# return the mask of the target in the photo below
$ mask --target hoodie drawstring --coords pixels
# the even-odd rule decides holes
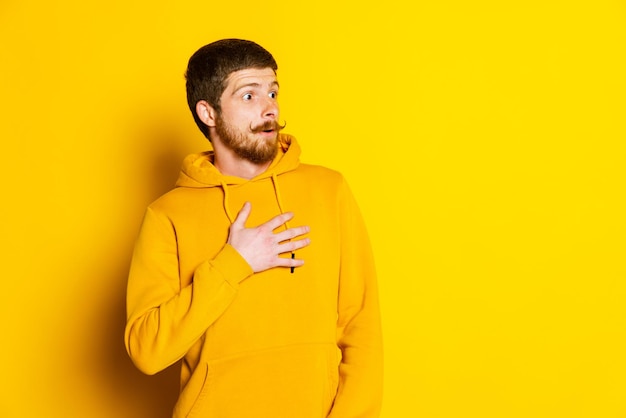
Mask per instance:
[[[229,195],[228,188],[227,184],[223,181],[220,182],[220,183],[223,190],[224,194],[223,204],[225,212],[231,224],[234,223],[235,219],[232,215],[229,209]]]
[[[275,194],[279,209],[282,215],[284,212],[281,196],[280,194],[280,190],[278,186],[278,182],[276,174],[273,172],[271,176],[273,185],[274,186]],[[291,254],[291,258],[293,259],[295,258],[295,254],[292,250]],[[288,229],[289,225],[287,221],[285,223],[285,228]],[[294,273],[294,267],[291,267],[291,273]]]
[[[275,173],[272,173],[271,177],[275,192],[277,202],[279,209],[282,215],[284,212],[280,191],[278,186],[278,182],[277,177]],[[289,228],[288,222],[284,222],[287,229]]]

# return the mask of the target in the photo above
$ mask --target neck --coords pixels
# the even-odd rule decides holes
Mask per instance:
[[[237,155],[230,149],[226,147],[218,141],[213,141],[214,155],[215,155],[213,164],[223,175],[239,177],[249,180],[266,171],[272,161],[265,162],[267,163],[258,164],[242,158]]]

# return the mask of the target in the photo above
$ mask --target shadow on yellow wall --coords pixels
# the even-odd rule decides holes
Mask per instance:
[[[104,303],[99,304],[101,312],[91,312],[97,319],[86,335],[97,340],[90,344],[95,350],[93,362],[100,365],[95,368],[101,390],[108,392],[107,398],[115,400],[116,405],[109,405],[114,410],[121,407],[125,409],[114,416],[169,418],[178,393],[179,367],[178,363],[153,376],[145,376],[133,365],[125,350],[123,336],[126,317],[125,304],[126,283],[134,241],[141,222],[142,211],[152,201],[173,188],[184,155],[189,152],[181,139],[185,134],[176,128],[177,123],[165,114],[129,118],[139,125],[129,129],[127,138],[121,141],[124,145],[120,150],[121,155],[115,165],[122,180],[120,184],[129,187],[127,191],[119,190],[115,198],[131,200],[135,211],[117,218],[118,222],[108,225],[117,232],[117,238],[111,245],[111,252],[103,252],[93,264],[101,267],[96,281],[107,284],[103,298]],[[112,415],[104,413],[103,417]]]
[[[111,278],[115,278],[116,283],[114,295],[102,316],[104,332],[102,336],[103,372],[102,380],[108,383],[116,394],[113,398],[126,401],[119,404],[134,405],[133,417],[145,417],[166,418],[170,417],[179,390],[179,363],[174,364],[165,370],[153,376],[147,376],[136,369],[127,355],[123,342],[123,335],[125,323],[125,303],[126,283],[133,244],[141,221],[141,215],[124,225],[135,224],[124,237],[124,242],[120,243],[127,257],[119,259],[110,267]],[[127,145],[126,150],[121,150],[122,154],[132,156],[131,159],[121,158],[122,166],[118,166],[128,180],[133,182],[130,191],[142,193],[134,201],[144,201],[143,208],[147,207],[151,202],[174,187],[183,159],[191,150],[183,138],[188,137],[188,133],[180,129],[180,123],[173,119],[167,108],[163,107],[159,110],[151,109],[148,115],[137,115],[129,118],[135,126],[129,129],[129,137],[123,142]],[[106,259],[103,263],[111,263],[112,259]],[[196,145],[202,145],[201,138]],[[158,108],[162,105],[157,103],[155,107]],[[125,194],[119,197],[129,196]]]

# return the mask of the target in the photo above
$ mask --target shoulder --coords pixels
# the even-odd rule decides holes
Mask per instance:
[[[282,183],[286,188],[286,190],[295,190],[299,192],[306,190],[305,195],[312,199],[317,199],[323,201],[327,201],[331,200],[339,202],[347,192],[349,194],[349,186],[343,174],[336,170],[324,166],[309,164],[300,164],[297,169],[292,172],[292,175],[285,177]]]
[[[309,164],[305,164],[301,163],[296,171],[299,175],[322,181],[340,184],[344,182],[344,177],[340,172],[330,168],[318,165]]]
[[[162,195],[152,202],[148,207],[152,211],[165,214],[177,211],[188,206],[198,199],[199,195],[203,189],[198,189],[182,187],[176,187]]]

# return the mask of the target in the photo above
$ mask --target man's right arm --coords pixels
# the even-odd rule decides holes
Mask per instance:
[[[178,253],[174,228],[168,218],[148,208],[134,250],[129,276],[127,292],[127,322],[125,332],[125,342],[128,353],[137,367],[146,374],[155,374],[179,360],[231,303],[235,296],[240,282],[254,273],[252,269],[233,247],[226,244],[213,259],[204,262],[196,269],[192,283],[185,287],[180,288]]]
[[[195,271],[192,283],[181,289],[178,262],[179,257],[174,229],[169,219],[151,209],[147,210],[135,248],[129,276],[127,292],[127,322],[125,332],[125,342],[128,353],[136,366],[146,374],[155,374],[182,358],[213,322],[225,311],[236,296],[240,283],[254,273],[274,267],[296,267],[302,264],[302,260],[282,258],[277,255],[309,245],[308,239],[294,239],[309,231],[307,227],[291,228],[278,233],[272,232],[291,218],[291,214],[282,214],[255,228],[245,228],[245,222],[250,212],[250,205],[246,203],[231,226],[228,241],[213,259],[202,262]]]

